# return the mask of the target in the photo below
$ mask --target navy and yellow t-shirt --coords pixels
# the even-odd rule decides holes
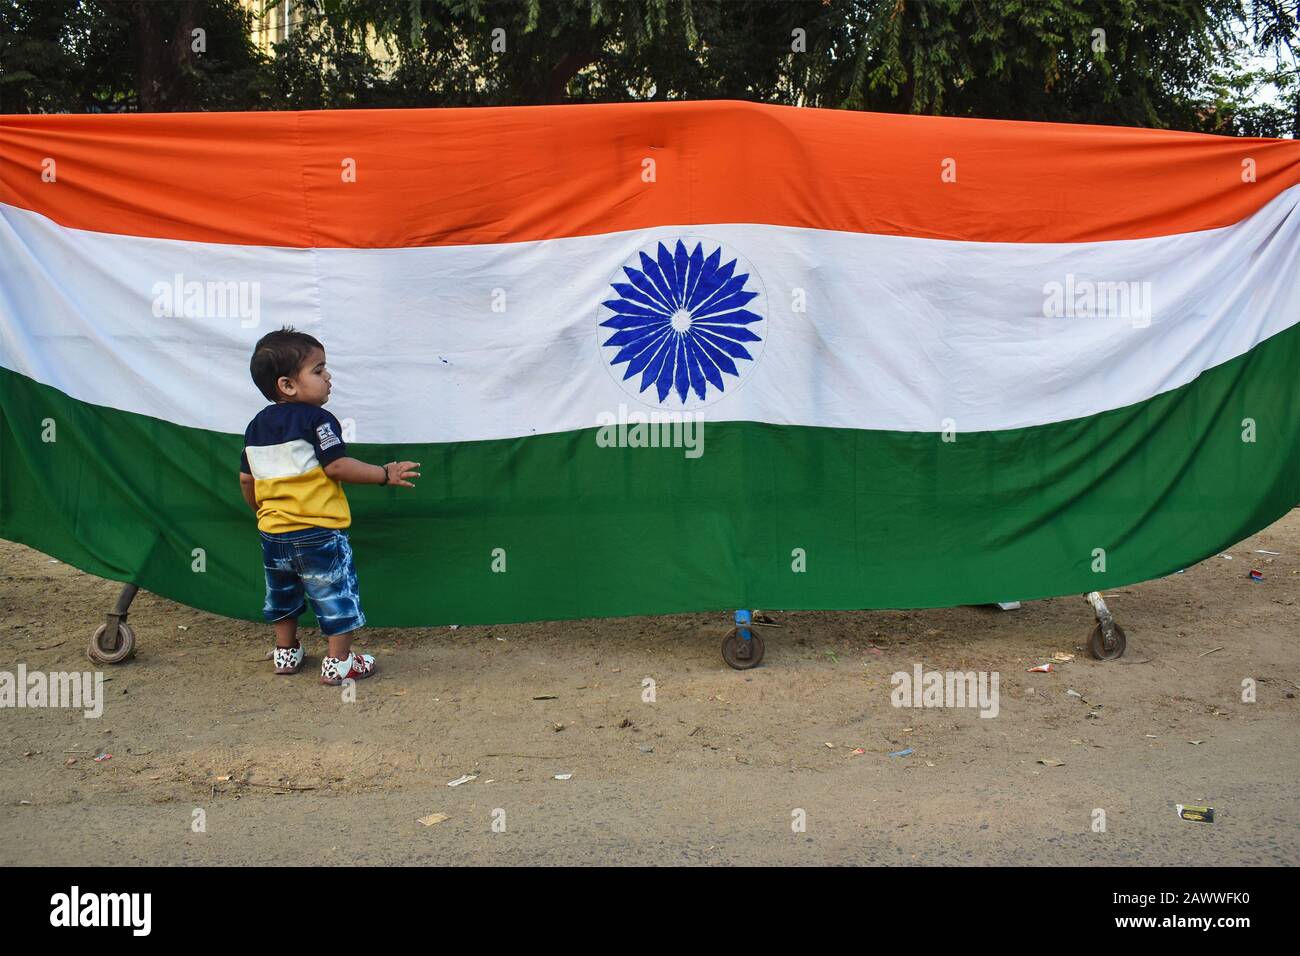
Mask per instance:
[[[347,454],[339,422],[331,413],[318,406],[297,402],[284,402],[265,407],[250,423],[245,434],[245,446],[241,459],[241,471],[253,477],[259,530],[269,533],[281,533],[315,527],[338,529],[350,526],[350,510],[342,485],[324,473],[324,466]]]

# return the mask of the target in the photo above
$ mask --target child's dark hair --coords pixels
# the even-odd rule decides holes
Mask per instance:
[[[312,336],[286,326],[262,337],[256,344],[250,363],[250,371],[253,381],[265,397],[272,402],[280,401],[277,383],[281,376],[295,376],[315,348],[323,350],[321,343]]]

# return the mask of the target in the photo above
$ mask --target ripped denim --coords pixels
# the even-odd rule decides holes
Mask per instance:
[[[363,627],[365,620],[359,601],[358,582],[348,535],[339,529],[309,528],[280,534],[261,532],[267,593],[263,613],[266,621],[271,622],[298,617],[305,612],[309,600],[324,636],[335,636]]]

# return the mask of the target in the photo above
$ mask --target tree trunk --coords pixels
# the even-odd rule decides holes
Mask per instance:
[[[136,87],[140,112],[184,111],[193,108],[194,74],[191,31],[196,27],[198,0],[182,0],[174,4],[155,3],[148,0],[131,0],[126,4],[111,4],[122,8],[133,24],[132,34]]]

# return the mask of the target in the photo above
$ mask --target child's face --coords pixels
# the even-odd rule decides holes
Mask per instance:
[[[326,357],[323,349],[315,348],[305,361],[294,377],[282,376],[278,381],[277,385],[285,401],[301,402],[322,407],[328,400],[331,387],[331,377],[326,367]]]

